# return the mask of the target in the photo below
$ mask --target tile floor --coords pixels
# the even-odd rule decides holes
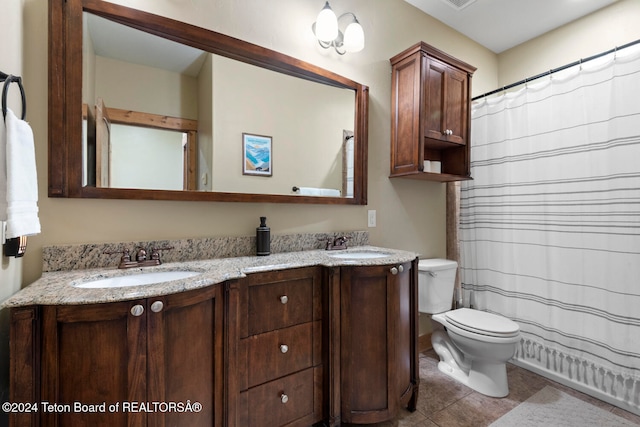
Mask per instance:
[[[374,424],[375,427],[478,427],[488,425],[548,385],[552,386],[577,398],[584,400],[640,425],[640,417],[545,378],[515,365],[508,364],[508,377],[510,393],[507,397],[498,399],[485,396],[457,382],[440,372],[437,368],[438,357],[433,350],[420,353],[420,372],[421,380],[417,410],[413,413],[404,410],[394,422]]]

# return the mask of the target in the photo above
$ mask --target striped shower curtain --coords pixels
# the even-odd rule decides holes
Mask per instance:
[[[462,289],[465,305],[506,316],[519,324],[523,337],[514,359],[515,363],[640,415],[640,52],[630,48],[547,77],[516,92],[475,103],[472,108],[472,180],[461,184],[460,245]]]

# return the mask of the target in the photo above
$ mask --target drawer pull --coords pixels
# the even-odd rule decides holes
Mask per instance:
[[[284,354],[288,352],[289,348],[287,345],[283,344],[281,344],[280,347],[280,352]]]
[[[279,297],[280,302],[283,304],[287,304],[288,300],[288,296],[287,295],[283,295]]]
[[[397,275],[398,273],[398,269],[396,267],[392,267],[390,270],[391,274],[393,275]]]
[[[286,404],[288,402],[289,398],[285,393],[281,393],[280,397],[281,403]]]
[[[151,310],[155,313],[156,313],[160,312],[163,308],[163,302],[161,301],[154,301],[151,306]]]
[[[130,311],[132,315],[137,317],[141,316],[144,312],[144,308],[142,305],[138,304],[132,307]]]
[[[398,270],[401,274],[404,270],[404,267],[401,265],[398,266]]]

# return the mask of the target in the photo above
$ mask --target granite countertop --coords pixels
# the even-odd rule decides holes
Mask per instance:
[[[411,252],[372,246],[361,246],[339,251],[314,250],[273,254],[268,256],[251,256],[167,263],[153,267],[118,269],[116,267],[80,270],[45,272],[40,279],[15,294],[3,302],[0,308],[36,305],[75,305],[123,301],[165,295],[201,288],[228,280],[241,278],[251,273],[272,271],[313,266],[324,266],[329,267],[350,266],[385,265],[408,262],[416,258],[418,254]],[[193,277],[156,284],[111,288],[80,288],[72,285],[99,279],[155,271],[195,271],[203,273]],[[361,251],[374,252],[383,252],[389,256],[377,258],[351,259],[335,258],[330,255]]]

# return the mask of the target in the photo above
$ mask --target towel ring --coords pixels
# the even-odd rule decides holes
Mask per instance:
[[[3,118],[6,119],[7,107],[7,96],[9,85],[13,82],[17,82],[21,93],[22,106],[22,110],[21,119],[24,120],[26,116],[26,98],[24,89],[21,77],[9,75],[8,74],[3,85],[2,96],[2,110]]]

